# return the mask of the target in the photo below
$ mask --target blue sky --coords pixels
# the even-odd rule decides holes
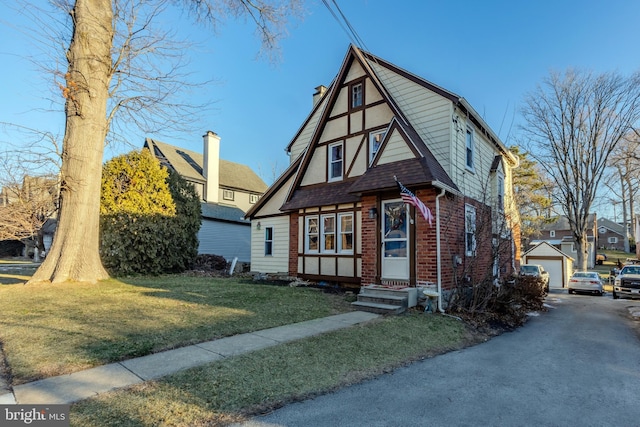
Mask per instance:
[[[455,93],[466,98],[508,146],[517,142],[519,113],[524,95],[533,90],[551,70],[562,71],[570,67],[597,71],[618,71],[626,76],[640,67],[639,36],[634,21],[640,14],[640,2],[633,0],[595,0],[477,1],[339,0],[342,10],[370,52]],[[142,146],[145,135],[195,151],[202,151],[202,134],[211,129],[221,136],[221,158],[249,165],[270,181],[274,166],[281,170],[289,163],[284,150],[311,109],[313,89],[320,84],[328,85],[336,74],[351,41],[320,0],[307,1],[304,20],[291,22],[288,37],[281,41],[282,59],[275,65],[256,58],[260,43],[247,23],[229,21],[214,33],[194,25],[183,26],[180,31],[204,42],[203,47],[191,53],[193,70],[202,78],[217,80],[201,91],[196,100],[214,99],[213,110],[201,118],[192,132],[163,135],[131,134],[129,140],[133,147],[115,147],[107,150],[107,157]],[[31,62],[26,59],[34,50],[25,19],[7,5],[0,1],[0,79],[0,122],[16,123],[62,134],[64,123],[61,115],[38,113],[37,109],[48,108],[50,92]],[[9,138],[0,126],[0,147]]]

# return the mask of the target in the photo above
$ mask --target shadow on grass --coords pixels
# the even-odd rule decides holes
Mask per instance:
[[[350,310],[350,305],[336,297],[312,289],[262,285],[234,279],[177,276],[127,278],[123,281],[112,279],[93,285],[85,283],[43,284],[28,286],[2,286],[0,298],[0,338],[7,343],[8,358],[17,383],[68,373],[99,365],[220,338],[317,318]]]

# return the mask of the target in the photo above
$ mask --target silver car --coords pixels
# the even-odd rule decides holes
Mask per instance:
[[[582,292],[586,292],[599,295],[603,295],[604,293],[602,280],[597,272],[585,271],[587,272],[575,272],[570,279],[568,287],[568,294]]]

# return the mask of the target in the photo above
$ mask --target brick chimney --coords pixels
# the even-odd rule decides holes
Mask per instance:
[[[321,85],[315,88],[316,92],[313,95],[313,106],[315,107],[320,100],[326,92],[328,88],[324,85]]]
[[[215,133],[211,131],[208,131],[203,137],[203,143],[204,147],[203,154],[203,175],[206,180],[205,189],[205,202],[219,203],[219,165],[220,137]]]

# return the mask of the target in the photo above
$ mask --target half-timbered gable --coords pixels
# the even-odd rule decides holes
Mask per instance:
[[[464,99],[377,57],[351,46],[336,77],[329,87],[317,92],[311,113],[287,148],[292,160],[290,167],[247,215],[252,221],[252,270],[259,272],[281,272],[286,265],[282,253],[288,250],[288,274],[312,280],[359,284],[379,283],[414,285],[424,282],[437,284],[439,288],[451,288],[464,265],[473,263],[479,277],[486,277],[480,270],[493,271],[496,278],[516,265],[511,253],[491,249],[499,239],[511,239],[515,233],[497,233],[497,222],[490,220],[496,215],[506,219],[501,223],[511,227],[517,223],[517,215],[510,211],[511,169],[517,166],[517,160]],[[425,206],[422,210],[400,197],[399,181]],[[273,249],[280,244],[278,257]]]

